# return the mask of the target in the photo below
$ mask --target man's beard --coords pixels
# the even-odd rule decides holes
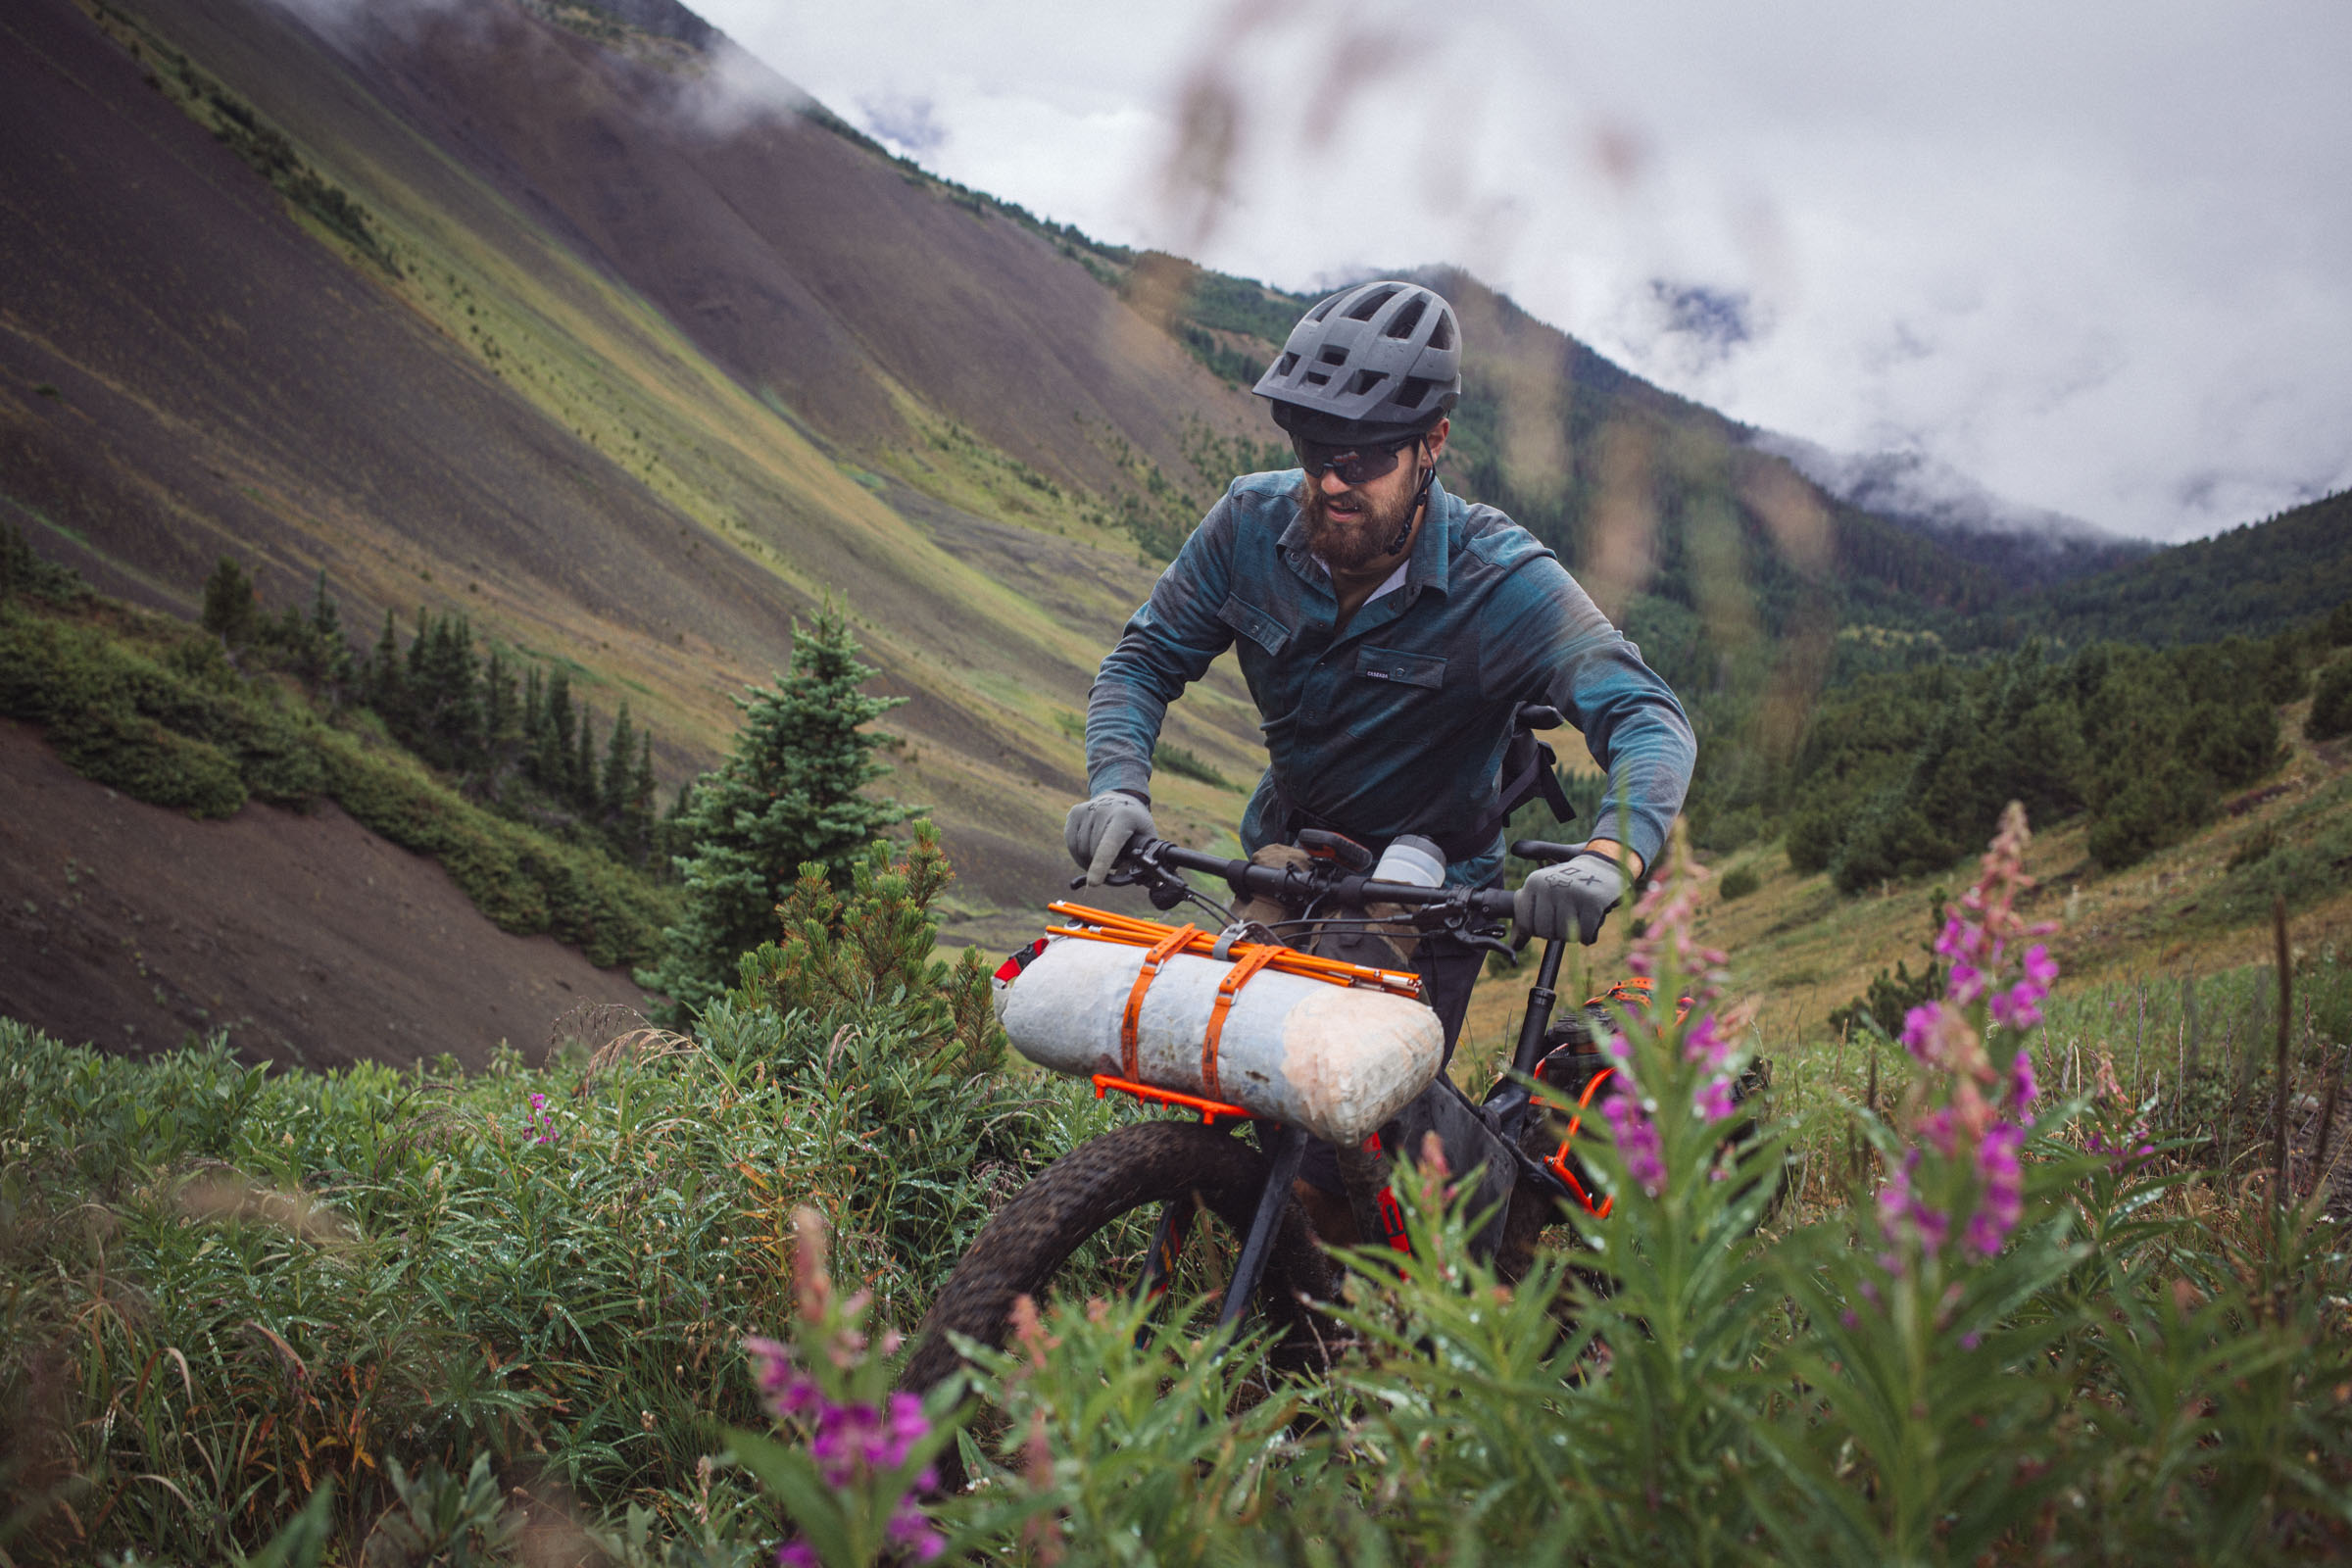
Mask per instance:
[[[1364,512],[1351,521],[1340,521],[1330,514],[1323,489],[1310,481],[1302,504],[1308,525],[1307,544],[1328,567],[1341,571],[1360,571],[1388,553],[1420,501],[1418,490],[1408,491],[1388,506],[1368,496],[1363,497]]]

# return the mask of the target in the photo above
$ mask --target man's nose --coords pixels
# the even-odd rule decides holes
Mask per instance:
[[[1323,495],[1334,497],[1347,493],[1351,487],[1342,480],[1332,468],[1326,467],[1318,471],[1316,482]]]

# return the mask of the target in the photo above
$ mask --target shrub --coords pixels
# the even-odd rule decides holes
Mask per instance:
[[[2305,726],[2306,737],[2315,741],[2334,739],[2352,733],[2352,659],[2338,659],[2323,671],[2318,680]]]
[[[1727,872],[1722,879],[1720,886],[1720,897],[1727,902],[1743,898],[1755,892],[1760,885],[1760,879],[1754,867],[1743,865]]]

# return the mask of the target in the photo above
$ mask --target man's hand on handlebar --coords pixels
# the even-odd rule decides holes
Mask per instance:
[[[1102,885],[1121,855],[1136,836],[1156,837],[1156,830],[1147,802],[1131,794],[1113,789],[1072,807],[1065,821],[1065,844],[1076,864],[1085,870],[1088,886]]]
[[[1565,940],[1572,932],[1583,945],[1595,943],[1605,915],[1624,896],[1627,878],[1615,859],[1588,851],[1561,864],[1544,865],[1529,875],[1515,896],[1512,918],[1523,934],[1551,941]]]

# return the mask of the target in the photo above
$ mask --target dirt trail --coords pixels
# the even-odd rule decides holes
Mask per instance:
[[[179,1044],[188,1032],[224,1028],[242,1055],[323,1067],[368,1058],[405,1062],[445,1051],[479,1065],[502,1037],[536,1058],[554,1017],[584,1002],[644,1003],[623,972],[601,970],[551,937],[514,937],[491,926],[437,863],[384,842],[324,802],[304,814],[251,803],[228,820],[204,822],[122,796],[70,772],[31,727],[0,718],[0,1009],[56,1037],[141,1055]]]

